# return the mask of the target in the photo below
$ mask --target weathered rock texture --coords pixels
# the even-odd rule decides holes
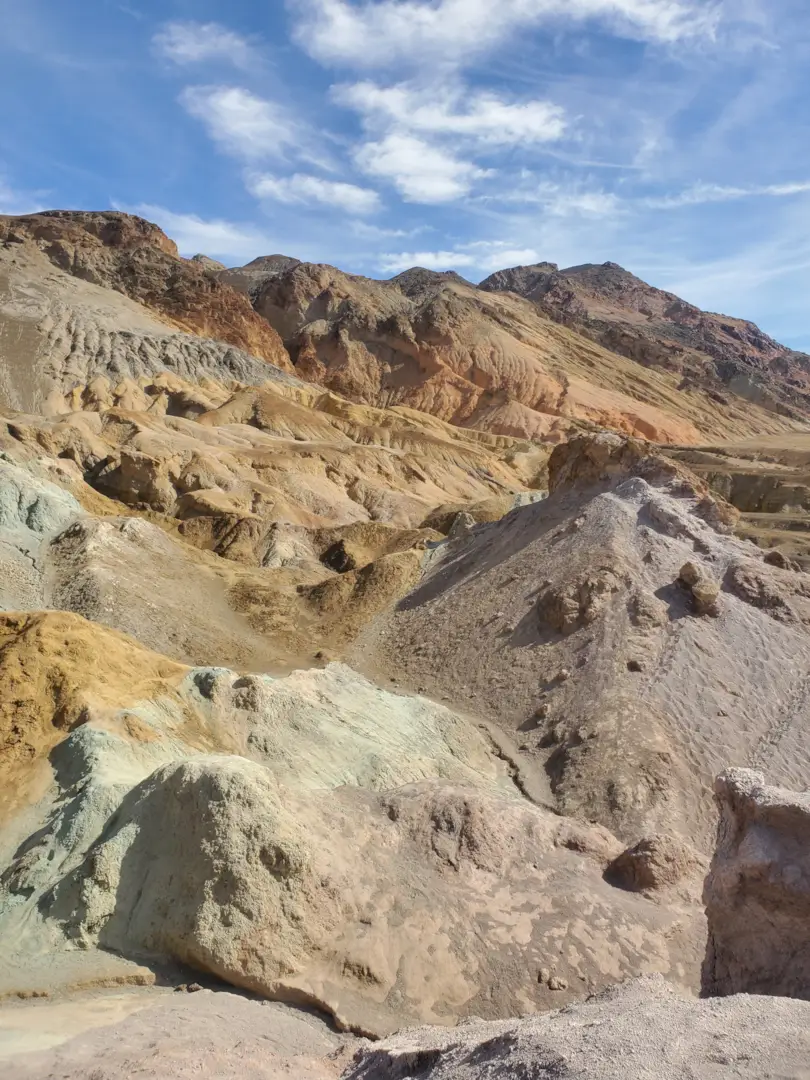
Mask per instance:
[[[122,989],[79,993],[65,1000],[7,1003],[0,1012],[0,1066],[17,1080],[38,1080],[55,1075],[64,1080],[129,1080],[135,1067],[140,1080],[215,1080],[335,1080],[349,1059],[358,1040],[333,1032],[324,1020],[305,1011],[263,1001],[250,1000],[240,994],[200,988],[191,994],[162,989]]]
[[[810,455],[810,442],[806,434],[786,433],[718,446],[708,446],[694,449],[668,448],[666,452],[705,480],[712,490],[733,504],[742,513],[737,532],[773,553],[773,558],[794,561],[806,569],[810,568]]]
[[[469,1014],[495,1017],[552,1007],[631,975],[657,970],[676,982],[695,986],[702,952],[702,921],[695,890],[669,890],[666,905],[612,886],[603,874],[622,846],[606,829],[560,818],[522,798],[501,755],[475,724],[431,701],[383,692],[339,664],[278,680],[215,669],[186,669],[138,647],[133,641],[71,615],[4,616],[0,653],[0,720],[17,763],[2,776],[9,804],[0,881],[0,938],[6,959],[0,992],[53,985],[79,946],[90,978],[94,947],[140,962],[173,959],[283,1001],[314,1003],[348,1027],[380,1034],[410,1021],[450,1023]]]
[[[714,995],[757,993],[810,999],[810,795],[766,785],[763,773],[733,768],[717,778],[715,790],[720,817],[716,850],[704,891],[709,927],[709,939],[703,977],[704,992]]]
[[[692,981],[697,940],[684,907],[677,915],[612,889],[600,879],[605,857],[616,844],[604,831],[564,822],[513,797],[431,783],[377,794],[357,788],[308,794],[274,781],[265,768],[231,756],[165,766],[133,791],[85,862],[40,903],[52,918],[63,920],[68,935],[126,953],[149,952],[170,956],[272,997],[314,1003],[331,1012],[341,1025],[378,1034],[414,1020],[448,1024],[465,1015],[503,1016],[549,1007],[611,983],[618,975],[657,968],[677,980]]]

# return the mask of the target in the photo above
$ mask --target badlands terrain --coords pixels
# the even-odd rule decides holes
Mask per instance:
[[[382,282],[276,255],[230,270],[202,256],[186,261],[156,225],[118,213],[56,212],[0,220],[0,1064],[16,1078],[223,1077],[382,1078],[810,1076],[809,860],[810,789],[810,557],[805,522],[810,505],[810,358],[784,349],[748,322],[702,312],[614,267],[519,267],[480,283],[416,268]]]

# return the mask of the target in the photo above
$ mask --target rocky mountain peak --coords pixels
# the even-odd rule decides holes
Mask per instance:
[[[412,267],[390,279],[391,283],[395,284],[407,295],[411,295],[442,287],[446,284],[455,283],[469,286],[473,284],[455,271],[436,271],[420,267]]]
[[[29,215],[0,217],[0,244],[20,246],[31,256],[45,258],[67,274],[101,288],[112,289],[151,310],[170,326],[225,342],[289,371],[290,361],[276,332],[252,308],[248,300],[209,272],[201,260],[180,259],[177,247],[158,226],[142,218],[115,211],[56,211]]]
[[[87,237],[94,237],[107,248],[132,249],[144,246],[154,247],[173,257],[178,257],[177,245],[155,224],[141,217],[117,211],[73,211],[51,210],[17,219],[25,228],[45,239],[50,232],[56,237],[62,236],[67,230],[77,238],[83,233]]]

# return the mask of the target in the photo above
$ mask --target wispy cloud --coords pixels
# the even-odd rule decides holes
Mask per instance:
[[[494,146],[551,142],[561,138],[566,128],[564,109],[554,104],[543,100],[511,101],[492,92],[471,90],[463,86],[416,86],[403,83],[385,88],[367,80],[353,84],[333,86],[332,95],[334,100],[361,113],[368,127],[384,129],[394,124],[398,129],[421,134],[458,137]]]
[[[300,146],[301,136],[294,119],[282,105],[257,96],[245,88],[233,86],[192,86],[185,88],[180,97],[181,103],[189,114],[202,122],[211,138],[225,154],[248,161],[283,157],[286,149]]]
[[[246,224],[239,224],[216,218],[206,219],[194,214],[174,212],[158,205],[140,204],[133,207],[119,206],[117,208],[143,217],[159,225],[177,244],[182,255],[189,256],[202,252],[211,256],[218,256],[222,258],[247,259],[274,249],[274,244],[262,230]]]
[[[381,0],[352,3],[347,0],[289,0],[297,20],[296,35],[298,43],[315,58],[328,63],[341,63],[356,67],[382,66],[397,61],[413,66],[463,61],[491,50],[525,28],[547,24],[584,23],[595,20],[625,36],[654,42],[671,43],[692,37],[712,35],[720,17],[720,5],[706,0],[496,0]]]
[[[408,134],[393,132],[381,140],[363,144],[354,155],[356,163],[365,173],[391,182],[406,201],[429,204],[450,202],[466,195],[475,179],[490,175],[489,171],[481,168],[446,151]]]
[[[782,198],[810,192],[810,180],[778,184],[751,186],[729,186],[700,183],[678,193],[656,197],[649,197],[643,200],[645,206],[652,208],[669,209],[763,197]]]
[[[432,230],[430,225],[419,225],[412,228],[387,228],[359,220],[351,222],[352,234],[361,239],[373,241],[396,239],[403,239],[409,237],[414,237],[420,234]]]
[[[190,21],[184,22],[177,21],[166,24],[153,38],[153,49],[158,55],[179,65],[189,65],[211,60],[223,60],[243,69],[255,61],[255,49],[248,39],[215,22],[203,23]]]
[[[381,209],[381,201],[377,191],[348,183],[329,180],[299,173],[292,176],[282,177],[265,174],[251,176],[248,180],[248,190],[259,199],[266,199],[287,204],[318,205],[341,211],[353,216],[361,216],[375,213]]]
[[[558,217],[573,215],[588,217],[608,217],[619,213],[623,207],[622,199],[613,192],[597,188],[589,188],[573,180],[566,184],[549,181],[537,181],[532,172],[524,171],[519,182],[509,191],[495,195],[478,196],[479,201],[486,203],[523,204],[541,206],[546,213]]]

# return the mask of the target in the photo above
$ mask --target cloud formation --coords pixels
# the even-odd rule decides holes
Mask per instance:
[[[392,132],[381,140],[364,143],[355,153],[356,165],[367,174],[391,182],[405,201],[430,204],[449,202],[460,198],[468,193],[475,179],[487,176],[490,172],[407,133]]]
[[[155,204],[140,204],[134,207],[117,207],[127,212],[134,213],[158,224],[177,244],[182,255],[190,256],[201,252],[212,256],[246,260],[273,248],[273,243],[264,232],[249,225],[241,225],[220,219],[205,219],[195,214],[177,213]]]
[[[240,86],[188,86],[180,96],[180,102],[189,114],[202,122],[211,138],[224,153],[237,158],[250,161],[283,156],[287,148],[300,146],[301,136],[293,118],[283,106],[260,97]]]
[[[290,7],[297,18],[296,39],[300,46],[321,62],[358,67],[378,67],[397,62],[410,66],[464,62],[492,50],[522,30],[545,25],[579,24],[596,21],[625,36],[658,43],[673,43],[686,38],[712,35],[719,19],[719,5],[709,0],[373,0],[352,3],[348,0],[291,0]]]
[[[451,269],[456,270],[470,268],[490,272],[507,267],[537,263],[539,259],[538,252],[532,248],[511,247],[507,243],[496,241],[478,241],[449,250],[401,252],[382,255],[378,264],[381,272],[395,274],[415,266],[438,271]]]
[[[657,197],[649,197],[644,200],[645,205],[651,208],[670,209],[716,203],[721,203],[759,197],[784,198],[810,192],[810,180],[776,184],[753,186],[733,186],[699,183],[679,193]]]
[[[335,101],[360,113],[369,128],[393,126],[419,134],[456,137],[492,146],[543,143],[560,139],[566,131],[565,113],[561,107],[544,100],[512,101],[491,91],[476,91],[463,87],[415,86],[403,83],[384,88],[368,80],[353,84],[336,86],[331,93]]]
[[[203,23],[188,21],[177,21],[166,24],[153,38],[153,50],[161,57],[183,66],[214,60],[224,60],[238,67],[247,67],[255,58],[253,47],[246,38],[215,22]]]
[[[265,174],[249,177],[247,189],[259,199],[268,199],[286,204],[317,205],[341,211],[353,216],[364,216],[378,212],[382,205],[377,191],[348,183],[329,180],[314,176],[297,173],[291,176],[282,177]]]

